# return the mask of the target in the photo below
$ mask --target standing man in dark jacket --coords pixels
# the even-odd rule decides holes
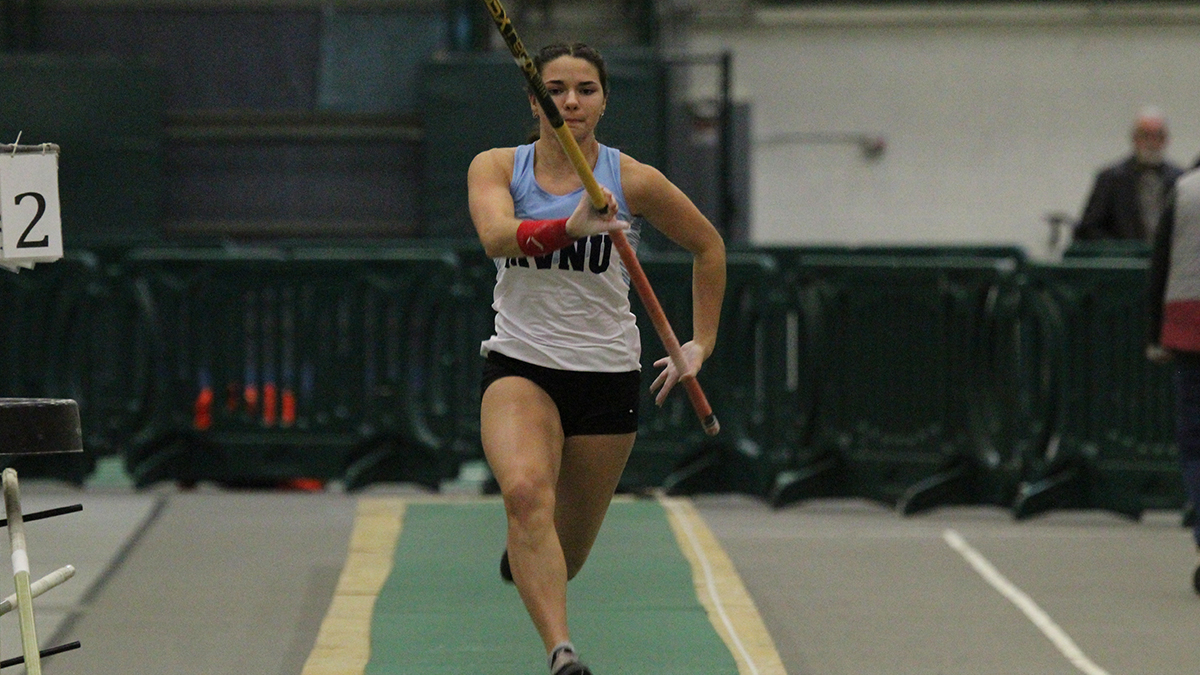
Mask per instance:
[[[1131,156],[1099,172],[1081,218],[1075,230],[1075,240],[1119,239],[1152,242],[1162,212],[1167,192],[1182,172],[1180,167],[1165,159],[1164,152],[1168,139],[1165,116],[1155,108],[1145,108],[1136,117],[1131,133],[1134,150]]]
[[[1173,362],[1175,391],[1175,436],[1187,495],[1194,509],[1200,506],[1200,170],[1192,170],[1180,177],[1166,204],[1156,237],[1150,268],[1148,307],[1150,311],[1147,358],[1159,363]],[[1200,550],[1200,518],[1195,518],[1193,532],[1196,545]],[[1194,590],[1200,594],[1200,566],[1193,575]]]

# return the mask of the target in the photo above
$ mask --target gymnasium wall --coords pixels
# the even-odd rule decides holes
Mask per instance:
[[[79,174],[77,158],[109,140],[100,119],[147,119],[142,138],[154,146],[143,162],[157,171],[151,217],[133,220],[116,213],[105,222],[64,212],[64,227],[71,243],[138,232],[180,237],[216,235],[255,238],[286,236],[410,236],[417,230],[420,151],[415,82],[421,65],[446,44],[445,17],[439,7],[323,7],[312,4],[215,5],[202,3],[84,3],[53,3],[40,11],[36,47],[6,55],[0,78],[7,86],[27,73],[25,63],[33,58],[70,77],[45,77],[32,88],[39,95],[17,98],[0,113],[0,131],[9,141],[24,129],[23,143],[50,141],[62,144],[61,175],[64,202],[92,204],[93,199],[69,188],[72,181],[84,183],[98,175],[122,175],[124,188],[140,181],[123,164]],[[144,71],[155,99],[107,93],[106,75],[91,64],[106,62],[128,79]]]
[[[1189,166],[1200,152],[1200,9],[1188,3],[1048,3],[916,4],[864,7],[840,3],[799,3],[786,8],[738,9],[701,18],[687,34],[688,49],[698,52],[733,50],[735,96],[753,107],[751,240],[756,243],[1002,243],[1022,245],[1033,257],[1048,254],[1048,213],[1079,214],[1097,168],[1129,152],[1128,128],[1136,111],[1147,103],[1161,107],[1172,122],[1168,156]],[[887,148],[879,159],[868,159],[854,143],[820,142],[823,136],[843,133],[881,135]],[[770,143],[784,134],[808,134],[807,142]]]

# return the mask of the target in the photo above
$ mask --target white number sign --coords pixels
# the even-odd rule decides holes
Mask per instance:
[[[0,265],[9,269],[30,268],[37,263],[62,259],[63,249],[57,175],[57,152],[35,153],[0,154]]]

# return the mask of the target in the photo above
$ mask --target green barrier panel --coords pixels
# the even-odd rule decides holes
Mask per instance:
[[[969,402],[967,409],[971,425],[975,467],[984,471],[990,479],[976,483],[973,487],[982,503],[1010,505],[1015,497],[1017,486],[1028,470],[1026,459],[1035,448],[1044,447],[1050,433],[1050,420],[1053,395],[1048,371],[1054,366],[1038,348],[1044,338],[1044,326],[1029,315],[1024,290],[1024,275],[1019,271],[1000,280],[978,309],[978,337],[973,343],[967,370],[969,385],[962,393]]]
[[[1142,258],[1149,257],[1152,248],[1148,242],[1137,240],[1087,240],[1073,242],[1063,253],[1063,259],[1088,258],[1123,258],[1127,257]]]
[[[455,329],[444,344],[445,356],[456,364],[455,373],[458,382],[454,394],[457,398],[455,408],[458,412],[454,442],[455,455],[468,459],[480,460],[484,458],[481,441],[480,416],[480,386],[484,361],[480,353],[480,344],[494,333],[494,312],[491,307],[497,270],[494,261],[486,256],[480,243],[475,239],[431,242],[437,247],[453,250],[459,269],[456,288],[460,300],[459,311],[455,315]]]
[[[647,391],[654,362],[665,353],[637,297],[631,298],[643,335],[643,421],[621,489],[632,492],[659,485],[676,494],[724,491],[764,494],[777,506],[820,495],[862,496],[894,504],[907,514],[945,503],[1005,503],[1021,518],[1057,507],[1097,507],[1137,516],[1144,508],[1174,508],[1183,502],[1173,444],[1170,371],[1143,360],[1145,259],[1108,257],[1074,258],[1053,265],[1025,263],[1003,247],[974,249],[975,256],[924,248],[829,249],[732,250],[719,345],[700,377],[724,430],[717,438],[706,437],[681,390],[659,409]],[[301,476],[344,479],[351,489],[382,480],[414,481],[432,487],[455,475],[462,460],[480,458],[478,419],[479,342],[492,332],[491,292],[496,268],[472,239],[351,246],[296,244],[266,249],[142,249],[129,253],[72,251],[63,261],[0,277],[0,290],[11,318],[0,338],[4,395],[70,397],[80,402],[87,455],[28,470],[81,483],[99,455],[122,451],[139,486],[159,480],[250,482]],[[681,341],[691,336],[690,255],[673,252],[645,255],[642,263]],[[284,392],[296,407],[284,425]],[[264,417],[270,380],[274,412]]]
[[[59,357],[47,364],[47,374],[63,397],[75,399],[79,404],[85,449],[99,456],[121,454],[135,432],[146,424],[151,393],[147,385],[150,379],[145,363],[145,336],[136,330],[140,312],[118,265],[107,263],[105,258],[90,251],[68,251],[66,259],[52,264],[56,266],[74,259],[86,260],[88,273],[67,272],[73,282],[82,286],[82,298],[56,337],[63,345],[56,348]]]
[[[5,271],[0,275],[0,293],[5,319],[0,338],[0,356],[5,367],[0,371],[0,383],[5,397],[45,397],[53,386],[47,375],[47,369],[55,366],[62,357],[61,352],[65,347],[66,330],[83,302],[88,279],[97,273],[87,257],[73,256],[50,264],[42,264],[18,274]]]
[[[795,266],[783,273],[793,287],[793,305],[813,330],[792,332],[812,342],[794,347],[810,354],[806,361],[816,368],[810,411],[801,411],[801,418],[812,419],[805,447],[796,448],[791,467],[778,475],[769,497],[777,506],[816,496],[859,496],[896,505],[907,514],[945,503],[989,503],[1001,501],[1015,489],[1014,461],[1006,444],[997,442],[998,428],[984,424],[976,411],[990,400],[981,388],[979,371],[995,346],[991,338],[996,302],[1018,265],[1009,258],[845,254],[800,255]]]
[[[58,370],[70,347],[69,338],[87,304],[86,286],[96,271],[90,260],[76,256],[53,263],[42,264],[18,274],[5,271],[0,274],[0,304],[4,309],[4,325],[0,332],[0,397],[77,398],[80,383]],[[60,479],[79,486],[95,466],[95,445],[85,431],[94,426],[95,416],[84,400],[79,402],[81,422],[85,432],[84,453],[32,456],[0,455],[0,468],[14,467],[24,476]]]
[[[91,474],[99,457],[120,453],[125,442],[142,423],[145,400],[134,329],[136,312],[130,297],[122,294],[111,270],[89,251],[69,250],[61,260],[15,274],[7,272],[0,274],[0,297],[7,319],[0,335],[0,388],[4,396],[21,397],[70,398],[78,403],[85,453],[35,457],[3,457],[0,462],[18,469],[23,475],[56,478],[79,485]]]
[[[1046,363],[1045,376],[1051,380],[1047,442],[1033,449],[1027,460],[1027,476],[1014,503],[1015,516],[1023,519],[1054,508],[1102,508],[1137,518],[1146,508],[1179,508],[1184,499],[1173,435],[1173,394],[1169,368],[1154,365],[1145,360],[1147,261],[1143,259],[1079,258],[1052,265],[1032,265],[1027,268],[1026,299],[1029,314],[1042,325],[1041,360]]]
[[[1026,258],[1024,249],[1016,245],[968,244],[930,245],[880,244],[850,245],[835,244],[815,245],[756,245],[750,246],[731,244],[728,250],[752,252],[771,255],[777,258],[783,268],[797,263],[806,256],[819,255],[841,255],[916,258],[1004,258],[1022,261]]]
[[[769,372],[759,350],[761,315],[775,266],[770,256],[735,252],[727,256],[727,282],[717,346],[698,376],[704,392],[721,425],[720,435],[707,437],[682,387],[672,391],[662,407],[656,406],[648,388],[659,370],[652,364],[667,354],[636,292],[631,292],[631,304],[638,319],[642,345],[642,392],[638,437],[621,482],[622,489],[633,490],[661,486],[676,494],[736,490],[762,494],[772,479],[770,429],[776,420],[771,417],[762,382],[775,374]],[[680,343],[688,341],[692,333],[692,256],[686,253],[666,252],[639,257],[647,277]]]
[[[449,340],[458,299],[454,291],[455,257],[445,250],[315,249],[145,249],[132,251],[128,258],[129,274],[142,307],[153,390],[151,424],[141,431],[125,460],[138,486],[161,480],[214,480],[232,484],[253,484],[301,477],[344,478],[351,489],[376,480],[412,481],[433,488],[458,471],[455,458],[447,453],[456,434],[455,361],[446,358],[441,345]]]
[[[881,245],[847,246],[841,245],[781,246],[755,246],[752,250],[771,255],[779,262],[779,282],[772,294],[784,297],[782,319],[767,322],[764,357],[772,361],[776,377],[767,383],[779,385],[768,394],[777,423],[775,443],[785,450],[787,468],[769,491],[768,499],[779,506],[806,497],[848,495],[839,458],[818,443],[820,417],[817,405],[824,377],[828,313],[823,310],[830,288],[803,261],[813,256],[851,256],[874,259],[890,264],[897,260],[926,260],[928,265],[942,259],[988,259],[1005,271],[1020,267],[1025,257],[1023,249],[1009,245],[951,245],[947,246]],[[980,447],[1009,443],[998,438],[1012,423],[1007,405],[997,405],[996,394],[989,394],[989,385],[1000,381],[991,370],[991,378],[977,378],[971,396],[980,399],[980,406],[970,405],[972,433]],[[964,476],[934,475],[923,484],[913,486],[911,495],[901,498],[902,509],[919,510],[942,499],[954,499],[953,491],[941,497]],[[980,306],[980,321],[992,324],[1013,320],[1003,316],[1003,308],[1013,304],[999,286]],[[985,368],[1006,350],[992,339],[978,343],[977,367]],[[996,486],[976,484],[974,490],[994,490]],[[979,461],[994,462],[990,455]],[[985,497],[989,502],[1002,497]]]

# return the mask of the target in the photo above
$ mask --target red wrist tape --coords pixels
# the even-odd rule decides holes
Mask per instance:
[[[521,222],[517,230],[517,242],[522,252],[529,256],[540,256],[548,254],[572,244],[574,240],[567,234],[566,227],[567,218],[551,220],[525,220]]]

